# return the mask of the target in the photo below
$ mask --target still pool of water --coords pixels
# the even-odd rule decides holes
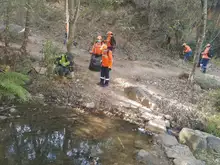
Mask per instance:
[[[137,132],[137,126],[120,120],[106,118],[89,114],[81,115],[72,110],[47,107],[31,107],[21,106],[16,108],[18,109],[21,117],[18,119],[12,119],[0,124],[0,164],[3,165],[130,165],[137,164],[136,157],[137,147],[140,146],[146,149],[146,150],[151,148],[151,137],[141,134]]]

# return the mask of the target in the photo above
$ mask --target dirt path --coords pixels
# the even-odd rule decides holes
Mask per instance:
[[[196,118],[195,113],[190,109],[194,106],[191,102],[191,91],[185,87],[186,81],[177,79],[179,74],[184,71],[190,71],[191,67],[190,65],[182,65],[182,61],[175,61],[173,66],[157,61],[129,61],[122,55],[115,51],[113,66],[110,76],[110,86],[106,88],[102,88],[95,84],[99,81],[100,76],[99,72],[93,72],[88,69],[90,59],[90,55],[87,50],[83,50],[75,47],[72,52],[75,54],[75,62],[77,65],[77,72],[78,72],[73,81],[79,81],[83,86],[83,90],[81,91],[85,97],[90,98],[88,101],[100,104],[103,100],[107,101],[110,106],[125,107],[130,107],[125,113],[129,116],[135,115],[133,118],[140,118],[143,114],[152,115],[156,118],[158,114],[158,112],[175,116],[178,123],[179,118],[178,116],[182,114],[183,118],[179,124],[186,124],[183,126],[189,126],[189,124],[184,122],[191,118]],[[134,86],[140,87],[156,100],[158,105],[160,104],[160,110],[150,109],[145,107],[139,103],[128,98],[124,91],[125,87]],[[41,52],[45,38],[39,35],[31,35],[28,49],[32,57],[39,59],[43,57]],[[63,45],[57,42],[54,43],[60,47],[60,49],[65,50]],[[185,113],[181,112],[184,108]],[[195,98],[198,99],[196,94]]]

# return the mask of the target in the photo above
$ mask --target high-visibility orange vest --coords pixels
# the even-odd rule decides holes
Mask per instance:
[[[188,52],[192,51],[190,47],[187,45],[186,44],[184,51],[185,53],[189,53]]]
[[[109,47],[113,46],[111,45],[111,41],[112,35],[108,35],[107,38],[106,42],[107,40],[107,46]]]
[[[102,58],[102,65],[103,67],[107,67],[112,68],[112,60],[113,62],[112,55],[112,51],[110,50],[106,50],[108,51],[103,51]]]
[[[98,42],[94,44],[92,49],[92,53],[96,55],[102,55],[102,50],[101,49],[102,43],[100,42]]]
[[[207,59],[209,59],[208,53],[209,54],[210,47],[207,47],[202,54],[202,58]]]

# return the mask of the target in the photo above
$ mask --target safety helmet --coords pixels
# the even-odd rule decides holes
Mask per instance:
[[[186,42],[185,44],[184,42],[182,46],[186,46]]]
[[[98,40],[102,40],[102,36],[98,36],[97,39]]]
[[[113,35],[113,34],[110,30],[109,32],[108,30],[107,35]]]
[[[207,44],[206,47],[210,47],[211,45],[212,44]]]

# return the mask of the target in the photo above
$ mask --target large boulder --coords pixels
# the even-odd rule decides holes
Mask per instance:
[[[204,162],[200,160],[198,160],[194,158],[190,157],[189,158],[187,157],[183,157],[185,158],[180,158],[174,159],[174,165],[205,165],[205,162]]]
[[[208,149],[213,151],[217,153],[220,153],[220,138],[210,136],[208,137],[207,138],[207,145]]]
[[[198,130],[194,130],[187,128],[183,128],[180,133],[179,135],[179,139],[181,143],[186,144],[195,151],[206,150],[213,151],[217,153],[220,153],[220,138],[216,137],[212,135]]]
[[[193,130],[188,128],[183,128],[179,134],[179,140],[181,143],[186,144],[192,149],[195,151],[202,149],[207,149],[207,143],[206,138],[210,135],[208,134],[197,130]]]
[[[142,149],[143,150],[140,150],[137,154],[136,160],[140,163],[144,165],[162,165],[163,163],[164,162],[160,162],[157,156],[154,155]]]
[[[160,136],[158,137],[161,142],[164,146],[169,147],[174,146],[179,144],[176,138],[175,137],[168,134],[160,134],[162,135],[158,135]]]
[[[189,157],[193,157],[193,155],[189,148],[190,147],[184,146],[186,145],[177,144],[179,145],[175,145],[171,147],[165,147],[165,151],[167,155],[168,158],[175,159]]]

